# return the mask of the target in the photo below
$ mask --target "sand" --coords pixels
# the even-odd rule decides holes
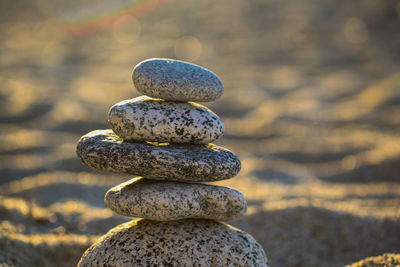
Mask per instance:
[[[131,75],[134,65],[146,58],[155,57],[179,58],[206,67],[219,75],[225,86],[224,95],[216,102],[204,103],[221,118],[225,125],[225,134],[217,143],[235,152],[242,161],[242,172],[233,179],[216,183],[242,191],[249,204],[248,216],[232,224],[250,233],[263,247],[273,266],[344,266],[368,257],[400,252],[400,127],[400,58],[399,53],[400,37],[397,33],[399,14],[398,1],[331,1],[301,0],[279,1],[268,0],[242,1],[169,1],[152,8],[132,7],[138,18],[120,17],[109,26],[103,19],[85,20],[84,16],[68,22],[55,8],[52,0],[29,1],[0,3],[0,266],[74,266],[87,247],[111,228],[131,219],[114,214],[104,206],[103,197],[106,190],[133,177],[96,173],[82,165],[75,154],[76,143],[81,135],[93,130],[107,128],[107,111],[114,103],[140,95],[132,86]],[[105,25],[105,29],[94,32],[89,30]]]

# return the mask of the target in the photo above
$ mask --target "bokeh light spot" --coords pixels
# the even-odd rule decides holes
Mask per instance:
[[[358,164],[358,161],[356,157],[352,155],[350,156],[348,156],[342,159],[341,163],[342,167],[346,170],[352,170],[356,168]]]
[[[397,8],[397,13],[400,18],[400,3],[398,3]]]
[[[44,46],[42,50],[42,60],[41,62],[46,66],[54,66],[60,63],[64,57],[66,52],[66,50],[63,46],[58,43],[53,41]]]
[[[275,70],[272,77],[272,84],[280,89],[285,90],[293,89],[299,82],[300,84],[300,79],[299,75],[295,69],[287,67],[280,67]]]
[[[202,45],[200,41],[196,38],[192,36],[184,36],[177,40],[174,47],[176,57],[179,59],[190,61],[194,61],[198,59],[201,56],[202,52]]]
[[[344,34],[346,38],[350,43],[357,44],[361,44],[367,41],[369,36],[367,27],[363,21],[361,19],[357,18],[351,18],[345,23],[344,28]]]
[[[133,17],[129,15],[127,15],[120,18],[113,23],[112,30],[114,38],[119,42],[123,44],[130,44],[134,42],[139,38],[141,31],[141,25],[139,21]]]

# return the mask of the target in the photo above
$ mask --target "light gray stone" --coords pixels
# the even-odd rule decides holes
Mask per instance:
[[[211,220],[195,220],[191,219],[165,222],[161,222],[139,219],[118,226],[111,230],[92,245],[84,254],[78,264],[79,267],[110,266],[157,266],[164,267],[168,266],[199,267],[220,266],[263,267],[268,266],[268,261],[262,248],[253,237],[246,233],[229,225]]]
[[[224,125],[217,115],[205,106],[193,102],[185,103],[166,101],[145,96],[141,96],[136,98],[120,102],[111,107],[109,114],[109,122],[112,129],[117,135],[127,141],[145,141],[166,142],[181,143],[204,144],[212,142],[222,136],[224,129]]]
[[[197,145],[160,144],[144,142],[137,143],[125,142],[110,130],[97,130],[84,135],[79,141],[77,147],[77,154],[83,163],[89,167],[101,171],[107,171],[117,173],[135,175],[160,180],[190,181],[199,182],[214,181],[228,179],[235,176],[240,171],[241,165],[240,161],[235,154],[226,149],[213,144]]]
[[[220,97],[223,93],[224,88],[222,83],[218,76],[212,72],[204,68],[187,62],[170,59],[153,58],[141,62],[135,66],[132,77],[134,85],[139,92],[149,96],[174,101],[193,101],[206,102],[213,101]]]
[[[110,189],[105,196],[105,203],[108,208],[121,215],[133,217],[138,217],[152,220],[163,221],[175,220],[191,218],[196,218],[211,219],[225,221],[233,221],[238,220],[243,217],[247,209],[247,205],[242,193],[236,190],[220,186],[211,185],[196,183],[170,182],[166,181],[158,181],[141,178],[135,178]]]

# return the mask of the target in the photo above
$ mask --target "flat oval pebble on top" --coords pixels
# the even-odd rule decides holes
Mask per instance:
[[[209,102],[218,99],[223,93],[224,88],[222,82],[216,74],[202,67],[187,62],[170,59],[152,58],[141,62],[135,66],[132,76],[133,82],[137,90],[145,95],[172,101],[190,101]]]
[[[125,142],[111,130],[97,130],[84,135],[79,141],[77,147],[77,154],[83,163],[89,167],[101,171],[107,171],[117,173],[135,175],[158,180],[187,181],[201,182],[222,180],[234,177],[240,171],[241,165],[240,161],[235,154],[224,148],[211,144],[200,145],[156,144],[144,142],[130,143],[132,142]]]
[[[120,102],[111,107],[109,114],[109,122],[112,129],[117,135],[126,141],[142,141],[165,142],[180,143],[203,144],[213,142],[223,134],[224,126],[218,116],[205,106],[191,102],[187,103],[171,102],[146,96],[142,96],[136,98]]]
[[[233,221],[238,220],[243,217],[246,211],[247,205],[243,195],[239,191],[225,187],[198,183],[188,183],[164,181],[159,181],[141,178],[135,178],[111,188],[106,194],[104,199],[105,203],[110,209],[119,214],[131,217],[137,217],[160,221],[181,220],[179,219],[196,218],[209,219],[225,221]]]

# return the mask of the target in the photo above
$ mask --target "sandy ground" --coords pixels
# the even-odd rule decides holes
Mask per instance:
[[[397,1],[320,1],[314,0],[194,1],[178,0],[162,3],[146,0],[127,8],[137,19],[123,12],[116,17],[101,11],[84,1],[76,6],[66,4],[71,1],[20,1],[0,2],[0,266],[75,266],[86,247],[109,229],[130,219],[113,214],[102,204],[105,190],[131,177],[96,173],[81,164],[75,154],[75,145],[80,136],[92,130],[107,128],[107,110],[115,103],[138,95],[131,82],[131,72],[134,65],[148,57],[167,57],[188,60],[206,67],[217,73],[225,83],[225,93],[220,100],[206,104],[221,117],[225,124],[227,134],[215,143],[228,147],[240,157],[243,167],[239,177],[218,183],[241,190],[248,201],[249,211],[245,218],[232,224],[254,235],[265,250],[273,266],[342,266],[372,256],[400,252],[400,64],[399,5]],[[104,1],[95,1],[99,7]]]

